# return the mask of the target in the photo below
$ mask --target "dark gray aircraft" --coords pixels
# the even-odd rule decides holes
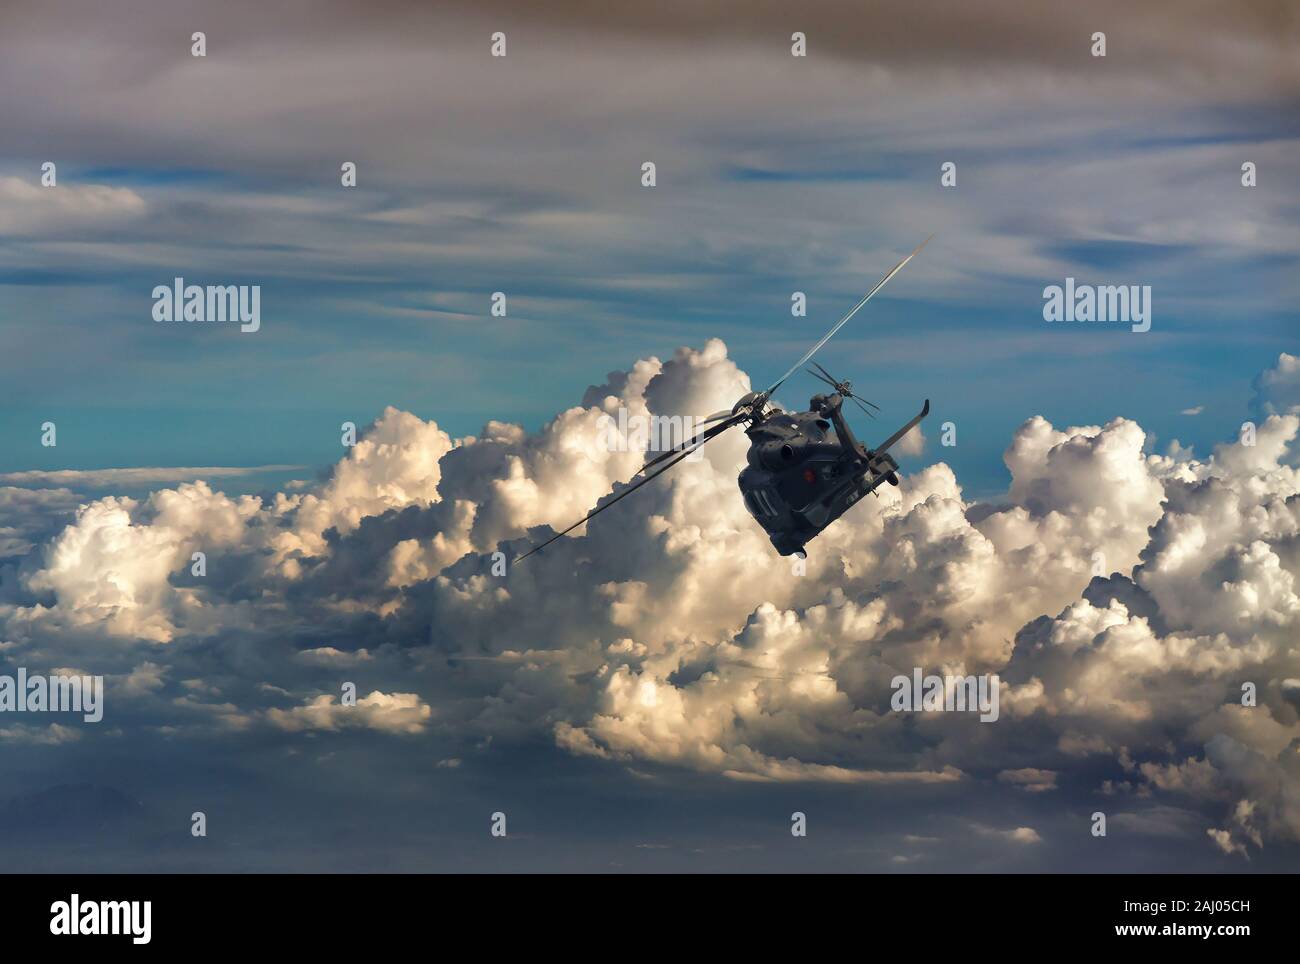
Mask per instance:
[[[731,427],[748,423],[745,432],[751,441],[747,463],[737,480],[747,509],[763,528],[779,554],[807,556],[803,547],[863,497],[885,482],[898,486],[897,463],[887,451],[929,414],[928,398],[918,414],[875,449],[866,448],[857,440],[842,413],[843,401],[851,399],[870,416],[875,405],[853,393],[851,383],[834,379],[820,364],[807,371],[834,389],[830,394],[813,395],[808,412],[786,413],[768,403],[774,392],[813,355],[925,246],[929,238],[890,271],[796,363],[766,391],[745,394],[732,408],[706,417],[703,424],[718,423],[647,462],[642,469],[643,476],[577,522],[520,556],[519,561],[547,546],[655,478]]]

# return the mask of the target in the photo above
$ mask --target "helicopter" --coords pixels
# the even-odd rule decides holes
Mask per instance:
[[[929,415],[928,398],[919,413],[874,449],[860,443],[843,415],[843,404],[851,399],[871,418],[879,407],[854,393],[851,382],[836,379],[816,362],[806,371],[833,389],[812,396],[807,412],[784,412],[770,402],[775,391],[807,362],[890,280],[927,244],[928,238],[887,273],[880,281],[783,375],[764,391],[747,393],[730,408],[707,416],[701,424],[717,423],[651,459],[640,469],[641,478],[570,526],[518,557],[516,563],[543,549],[651,481],[732,427],[743,425],[750,442],[745,466],[737,480],[747,512],[759,523],[780,555],[806,557],[806,545],[867,494],[873,494],[881,484],[899,485],[898,464],[888,450]]]

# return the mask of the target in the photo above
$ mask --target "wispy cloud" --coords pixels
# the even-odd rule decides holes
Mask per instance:
[[[268,473],[296,471],[308,468],[303,465],[271,465],[239,467],[225,466],[189,467],[150,467],[71,470],[34,470],[0,473],[0,483],[32,487],[59,486],[69,488],[100,488],[175,483],[208,479],[229,478]]]

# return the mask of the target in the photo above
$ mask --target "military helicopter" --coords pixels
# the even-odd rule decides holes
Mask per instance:
[[[826,383],[833,391],[812,396],[808,411],[788,413],[769,403],[774,392],[804,364],[928,243],[929,238],[897,264],[845,315],[783,375],[765,391],[746,393],[731,409],[709,415],[702,424],[718,423],[649,460],[640,470],[644,476],[589,513],[585,517],[517,558],[518,562],[539,551],[676,465],[710,440],[737,425],[747,424],[745,431],[751,442],[738,482],[746,508],[766,532],[778,554],[806,557],[805,545],[846,512],[857,501],[886,482],[898,486],[898,464],[887,451],[925,418],[929,411],[928,398],[919,413],[875,449],[864,447],[857,439],[841,412],[844,401],[852,399],[868,416],[875,417],[869,408],[880,408],[854,393],[850,382],[836,379],[819,364],[806,371]]]

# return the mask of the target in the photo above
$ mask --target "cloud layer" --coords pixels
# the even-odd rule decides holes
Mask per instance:
[[[68,525],[25,553],[0,586],[0,656],[12,665],[78,668],[108,676],[108,713],[133,728],[196,740],[290,740],[356,731],[378,740],[451,739],[459,759],[498,746],[541,740],[603,766],[696,772],[723,781],[876,785],[883,794],[965,784],[1129,816],[1137,805],[1169,806],[1186,818],[1169,826],[1236,857],[1300,841],[1300,671],[1294,640],[1300,617],[1300,478],[1293,463],[1300,418],[1290,402],[1294,357],[1260,377],[1255,444],[1226,443],[1201,460],[1176,445],[1159,455],[1134,420],[1058,428],[1037,416],[1022,423],[1003,454],[1013,482],[1002,500],[972,502],[947,464],[936,461],[865,502],[812,543],[804,571],[778,556],[744,510],[734,482],[747,442],[738,431],[519,567],[502,566],[550,530],[567,524],[633,479],[645,453],[607,451],[601,419],[608,414],[697,415],[729,407],[751,384],[718,340],[614,373],[536,433],[495,421],[473,437],[453,438],[431,421],[388,408],[321,482],[267,495],[228,497],[204,480],[159,490],[143,500],[111,495],[82,504]],[[890,710],[890,679],[918,668],[937,674],[997,673],[1003,682],[997,723],[958,713],[904,714]],[[69,490],[6,488],[0,531],[20,540],[25,500],[69,501]],[[984,828],[1011,846],[1041,843],[1040,828]],[[0,741],[41,735],[8,728]],[[342,703],[346,683],[358,693],[355,707]]]

